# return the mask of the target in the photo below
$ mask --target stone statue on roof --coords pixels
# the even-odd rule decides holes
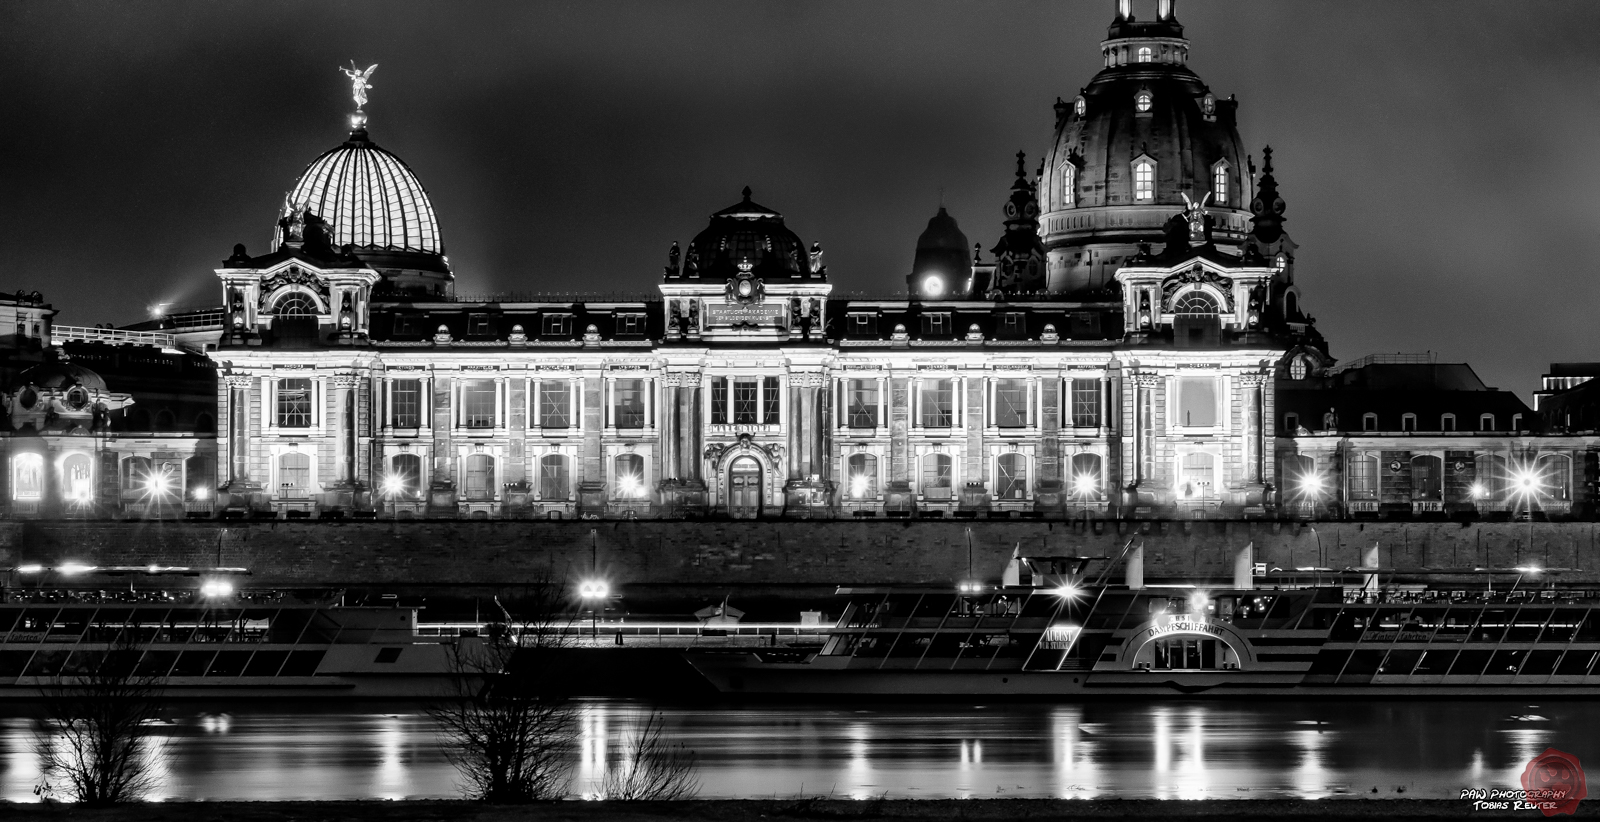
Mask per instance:
[[[345,74],[351,79],[352,87],[352,96],[358,108],[362,109],[367,101],[366,90],[373,88],[368,81],[379,64],[374,64],[363,70],[356,69],[353,59],[350,68],[340,68],[341,72]]]

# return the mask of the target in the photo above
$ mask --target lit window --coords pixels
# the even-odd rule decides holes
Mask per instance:
[[[1022,379],[999,379],[994,382],[993,423],[996,428],[1026,428],[1029,422],[1028,389],[1026,381]]]
[[[1440,457],[1429,455],[1419,455],[1411,459],[1412,477],[1412,498],[1420,500],[1440,500],[1442,496],[1442,471],[1443,463]]]
[[[613,425],[617,428],[643,428],[645,424],[644,380],[634,379],[623,379],[614,381]]]
[[[877,380],[858,380],[848,380],[847,389],[847,425],[852,428],[873,428],[877,426],[879,396]]]
[[[950,428],[953,424],[953,380],[945,379],[931,379],[922,381],[920,401],[920,425],[925,428]]]
[[[1101,459],[1097,454],[1080,453],[1073,456],[1071,462],[1070,491],[1076,496],[1086,498],[1098,495],[1101,485]]]
[[[1228,165],[1224,162],[1216,165],[1213,170],[1212,186],[1212,198],[1214,203],[1218,205],[1226,205],[1228,196]]]
[[[1478,454],[1476,458],[1476,485],[1473,492],[1478,498],[1488,501],[1502,501],[1506,494],[1508,473],[1506,469],[1506,461],[1504,457],[1490,454]]]
[[[292,292],[279,299],[275,305],[274,314],[283,317],[314,316],[319,313],[316,303],[310,296],[299,292]]]
[[[1564,500],[1570,499],[1571,481],[1571,460],[1562,455],[1547,454],[1538,458],[1535,464],[1535,473],[1538,477],[1540,495],[1547,499]]]
[[[1136,96],[1136,111],[1140,113],[1148,113],[1152,108],[1153,102],[1153,98],[1151,93],[1147,91],[1141,91]]]
[[[414,429],[420,427],[421,415],[421,381],[414,379],[402,379],[391,382],[391,425],[395,428]]]
[[[63,473],[63,494],[66,500],[73,503],[86,504],[93,501],[92,466],[89,457],[83,454],[74,454],[67,456],[62,465]]]
[[[1093,378],[1081,378],[1070,380],[1071,400],[1071,420],[1074,428],[1097,428],[1100,424],[1100,380]]]
[[[38,500],[42,493],[42,471],[43,463],[40,454],[19,454],[13,458],[13,497],[18,500]]]
[[[1059,189],[1058,194],[1058,206],[1064,208],[1075,206],[1075,178],[1076,166],[1069,162],[1061,164],[1058,174]]]
[[[1147,159],[1141,159],[1134,164],[1134,201],[1149,201],[1153,200],[1155,170],[1155,164]]]
[[[566,381],[542,381],[539,385],[539,424],[541,428],[565,429],[570,427],[571,413],[570,403],[571,399],[570,384]]]
[[[392,459],[389,477],[384,485],[386,493],[392,498],[401,499],[416,499],[420,495],[421,485],[421,458],[414,454],[399,454]]]
[[[1137,53],[1137,61],[1143,63],[1152,62],[1152,49],[1148,47],[1140,47]]]
[[[284,498],[303,498],[308,495],[310,482],[310,459],[308,455],[297,452],[290,452],[279,456],[279,497]]]
[[[622,454],[613,461],[616,479],[615,494],[620,499],[643,499],[648,493],[645,482],[645,472],[644,458],[638,454]]]
[[[539,488],[540,498],[544,500],[565,500],[569,497],[570,482],[566,456],[551,454],[542,457],[540,463],[540,484]]]
[[[847,492],[850,498],[860,500],[876,497],[878,493],[878,472],[876,456],[868,454],[853,454],[848,460],[848,485]]]
[[[545,314],[542,318],[542,332],[544,336],[559,337],[570,336],[571,332],[572,318],[571,314]]]
[[[492,457],[482,454],[474,454],[466,458],[464,468],[464,480],[463,487],[465,500],[486,501],[494,498],[494,461]]]
[[[999,457],[997,467],[996,497],[1000,499],[1025,499],[1027,495],[1027,461],[1025,456],[1020,454],[1006,454]]]
[[[495,385],[493,380],[468,380],[463,382],[461,394],[462,412],[462,426],[471,429],[489,429],[494,427],[496,422],[495,405]]]
[[[1308,376],[1309,370],[1309,365],[1307,359],[1302,356],[1297,356],[1291,361],[1289,369],[1291,379],[1296,380],[1304,380]]]
[[[949,499],[953,496],[952,466],[953,461],[951,456],[944,454],[928,454],[921,459],[920,490],[926,500]]]
[[[1086,98],[1079,96],[1075,100],[1074,107],[1076,115],[1082,118],[1086,113]]]
[[[309,428],[312,424],[312,380],[304,378],[278,379],[277,388],[277,423],[279,427],[290,428]]]
[[[1189,499],[1212,497],[1215,487],[1215,462],[1211,454],[1197,452],[1186,455],[1182,458],[1181,467],[1179,493],[1182,498]]]
[[[1217,400],[1216,379],[1212,377],[1183,377],[1178,379],[1179,401],[1179,424],[1188,427],[1214,427],[1217,423]]]
[[[1377,457],[1359,455],[1351,458],[1348,465],[1350,498],[1354,500],[1376,500],[1378,491],[1377,478]]]

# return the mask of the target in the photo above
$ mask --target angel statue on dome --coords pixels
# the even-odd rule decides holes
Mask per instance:
[[[359,109],[362,109],[367,101],[366,91],[373,87],[367,82],[379,64],[374,64],[364,70],[357,69],[353,60],[349,69],[341,67],[340,71],[345,74],[351,79],[352,87],[352,96]]]

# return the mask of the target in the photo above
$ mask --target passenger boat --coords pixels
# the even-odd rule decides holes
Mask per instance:
[[[346,606],[337,591],[235,591],[225,574],[242,569],[206,569],[209,579],[187,588],[159,581],[146,588],[105,583],[118,569],[93,569],[100,585],[7,587],[0,598],[0,699],[38,699],[42,689],[65,680],[114,647],[140,653],[136,675],[150,678],[169,698],[307,697],[319,699],[426,698],[443,693],[451,675],[450,639],[418,635],[416,608]],[[120,573],[163,576],[167,569],[121,569]]]
[[[1600,591],[1555,585],[1560,569],[1446,569],[1420,574],[1377,568],[1270,570],[1249,561],[1248,550],[1236,561],[1234,579],[1224,583],[1143,584],[1142,549],[1129,558],[1126,583],[1115,585],[1082,573],[1100,557],[1013,557],[999,585],[965,582],[944,587],[852,586],[838,589],[844,610],[820,650],[779,649],[740,653],[694,652],[685,657],[718,690],[726,694],[802,697],[1079,698],[1173,696],[1352,696],[1592,697],[1600,693]]]

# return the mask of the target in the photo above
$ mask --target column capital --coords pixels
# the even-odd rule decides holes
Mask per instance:
[[[668,371],[661,374],[662,385],[668,387],[697,387],[701,384],[702,372],[698,371]]]
[[[352,373],[342,373],[331,376],[331,384],[338,389],[352,389],[358,387],[360,383],[360,376]]]
[[[248,375],[229,375],[224,378],[227,384],[230,389],[249,389],[254,385],[255,377]]]

